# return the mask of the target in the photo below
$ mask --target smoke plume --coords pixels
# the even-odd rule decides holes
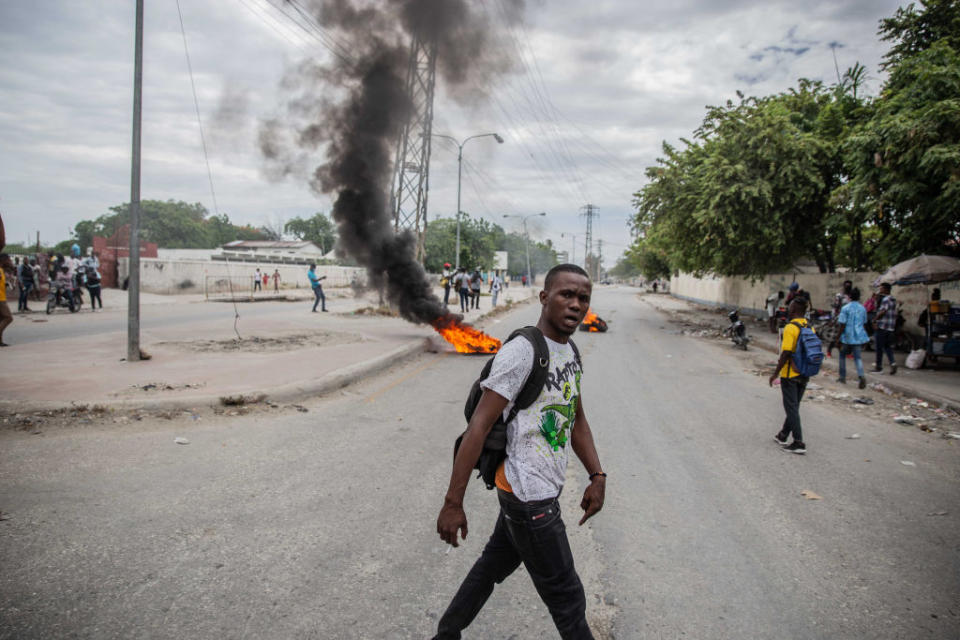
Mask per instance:
[[[405,319],[419,323],[444,324],[452,320],[445,306],[436,297],[421,265],[415,259],[416,239],[410,231],[395,233],[389,199],[395,146],[413,108],[405,85],[411,38],[437,43],[437,77],[452,96],[475,94],[511,65],[502,48],[492,46],[493,21],[477,7],[484,3],[459,0],[318,0],[309,5],[314,16],[338,44],[333,62],[325,66],[308,61],[289,71],[280,86],[287,97],[284,116],[263,123],[258,138],[271,176],[297,175],[306,158],[324,148],[326,161],[311,172],[310,187],[317,193],[336,194],[332,215],[339,228],[339,247],[367,269],[371,284],[384,290],[389,301]],[[522,12],[522,0],[497,0],[507,20],[518,20]]]

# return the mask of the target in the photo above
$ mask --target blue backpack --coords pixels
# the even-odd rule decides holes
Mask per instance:
[[[821,340],[812,329],[803,326],[796,322],[790,322],[800,330],[793,358],[793,368],[800,376],[810,377],[818,375],[824,356]]]

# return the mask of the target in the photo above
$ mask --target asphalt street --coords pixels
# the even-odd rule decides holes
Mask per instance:
[[[308,412],[265,408],[240,416],[204,414],[45,428],[42,434],[0,430],[0,638],[430,638],[440,615],[494,527],[496,497],[473,480],[465,502],[471,530],[465,544],[448,552],[435,533],[435,521],[449,477],[453,439],[463,428],[462,401],[484,358],[431,352],[331,396],[303,403]],[[960,635],[959,450],[955,442],[827,403],[803,403],[806,457],[785,453],[772,440],[783,418],[779,392],[752,371],[771,354],[735,350],[678,334],[662,316],[629,289],[599,288],[592,308],[611,325],[609,333],[575,335],[584,358],[583,401],[608,478],[606,508],[585,526],[576,526],[585,474],[578,462],[571,464],[562,501],[576,561],[587,592],[589,618],[598,638],[955,638]],[[557,637],[548,615],[522,568],[497,589],[465,637],[489,639]],[[489,326],[498,338],[537,318],[539,306],[524,305]]]

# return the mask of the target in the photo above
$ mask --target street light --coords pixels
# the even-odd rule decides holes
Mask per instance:
[[[563,239],[567,236],[572,236],[572,252],[570,258],[570,264],[576,264],[575,255],[577,234],[574,234],[565,232],[560,234]]]
[[[469,140],[482,137],[492,137],[496,140],[498,144],[504,144],[504,139],[497,133],[487,133],[479,134],[467,137],[461,142],[449,135],[432,133],[432,136],[451,140],[458,148],[458,178],[457,201],[456,226],[456,245],[455,268],[459,270],[460,250],[460,229],[461,207],[461,193],[462,161],[463,147]]]
[[[532,281],[529,250],[529,236],[526,223],[527,219],[536,216],[546,216],[546,212],[541,212],[539,213],[526,215],[518,214],[504,214],[503,218],[519,217],[521,220],[525,237],[527,281],[532,287]]]

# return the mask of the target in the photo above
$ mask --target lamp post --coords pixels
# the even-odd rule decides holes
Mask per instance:
[[[546,212],[541,212],[539,213],[526,215],[516,214],[504,214],[504,218],[518,217],[521,218],[525,238],[527,277],[528,284],[532,286],[532,281],[529,250],[529,234],[528,234],[526,222],[528,218],[539,216],[546,216]]]
[[[461,208],[461,196],[462,162],[463,148],[468,141],[476,138],[485,137],[494,137],[498,144],[504,144],[504,139],[497,133],[486,133],[470,136],[461,141],[449,135],[432,133],[432,136],[451,140],[458,148],[458,176],[457,199],[456,226],[456,231],[455,268],[459,270],[460,250],[460,230]]]
[[[567,233],[565,232],[560,234],[563,239],[567,236],[572,236],[572,250],[570,258],[570,262],[573,264],[576,264],[575,256],[576,242],[577,234]]]

